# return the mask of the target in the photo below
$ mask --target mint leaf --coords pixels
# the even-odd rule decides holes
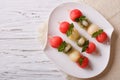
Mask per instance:
[[[83,46],[82,51],[83,52],[85,52],[88,47],[88,45],[84,45],[86,46]]]
[[[81,16],[79,19],[80,22],[83,22],[81,21],[86,20],[86,16]]]
[[[79,64],[82,65],[83,59],[84,58],[80,58],[79,60]]]
[[[103,31],[103,29],[100,29],[100,30],[92,34],[92,37],[96,37],[102,33]]]
[[[58,52],[62,52],[65,48],[67,43],[64,41],[62,43],[58,48]]]
[[[103,29],[99,29],[101,30],[97,31],[101,34],[103,31]]]
[[[86,40],[83,46],[85,46],[89,44],[89,40]]]
[[[70,36],[72,33],[73,27],[74,29],[74,25],[75,24],[71,23],[69,28],[66,34],[68,36]]]
[[[75,19],[76,22],[80,22],[78,21],[82,22],[83,20],[87,20],[86,16],[82,16],[80,17]]]
[[[89,43],[89,40],[85,41],[85,44],[83,45],[82,52],[85,52],[88,47]]]
[[[92,37],[96,37],[100,34],[97,32],[96,32],[92,34]]]
[[[76,18],[75,21],[78,22],[79,22],[79,18]]]

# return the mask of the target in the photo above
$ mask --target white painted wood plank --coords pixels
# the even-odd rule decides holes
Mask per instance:
[[[40,24],[44,22],[48,17],[50,13],[54,7],[61,3],[65,2],[67,1],[61,0],[46,0],[48,1],[42,0],[0,0],[0,80],[65,80],[62,73],[58,70],[54,64],[48,59],[44,52],[41,51],[42,45],[42,44],[38,39],[38,35],[41,33],[38,33],[38,29],[40,28]],[[68,1],[70,0],[66,0]]]

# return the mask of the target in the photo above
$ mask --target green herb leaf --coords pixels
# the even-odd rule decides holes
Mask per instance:
[[[103,29],[100,29],[99,31],[100,35],[103,31]]]
[[[81,21],[86,20],[86,16],[81,16],[79,19],[80,22],[83,22]]]
[[[58,52],[62,52],[65,48],[67,44],[64,40],[62,43],[58,48]]]
[[[100,30],[92,34],[92,37],[96,37],[103,32],[103,29],[100,29]]]
[[[83,46],[87,46],[89,44],[89,40],[86,40]]]
[[[75,24],[71,23],[69,28],[66,34],[68,36],[70,36],[72,33],[73,27],[74,29],[74,25]]]
[[[84,46],[83,44],[82,52],[86,51],[86,49],[87,49],[89,44],[89,40],[86,40]]]
[[[84,58],[80,58],[79,60],[79,64],[82,65],[83,59]]]
[[[79,22],[79,18],[75,18],[77,19],[74,21]]]
[[[88,47],[88,45],[85,45],[84,47],[83,45],[82,52],[86,51],[86,50]]]

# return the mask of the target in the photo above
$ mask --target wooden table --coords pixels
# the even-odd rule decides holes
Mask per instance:
[[[0,80],[65,80],[63,74],[56,68],[55,64],[50,61],[46,56],[42,50],[42,43],[38,41],[38,36],[39,34],[38,29],[40,28],[40,24],[44,22],[48,17],[53,8],[61,3],[71,1],[69,0],[0,0]],[[120,71],[120,64],[119,60],[120,54],[119,55],[120,50],[119,46],[120,44],[119,40],[120,40],[119,34],[120,34],[120,7],[120,0],[113,0],[115,1],[109,0],[105,0],[107,1],[101,0],[98,1],[94,0],[81,0],[83,1],[97,9],[100,13],[104,15],[109,22],[114,26],[115,30],[113,35],[111,53],[111,57],[110,62],[107,68],[102,74],[97,77],[88,80],[119,80],[120,76],[119,77]],[[69,76],[69,80],[81,80],[76,78]]]

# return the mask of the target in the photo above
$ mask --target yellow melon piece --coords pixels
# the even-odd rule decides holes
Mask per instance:
[[[87,32],[91,35],[100,29],[98,25],[94,24],[92,24],[88,27]]]
[[[69,37],[69,39],[74,40],[72,41],[76,41],[80,36],[79,32],[74,28],[73,29],[72,33]]]
[[[80,52],[79,52],[75,50],[74,50],[69,54],[69,58],[74,62],[76,62],[80,57]]]

